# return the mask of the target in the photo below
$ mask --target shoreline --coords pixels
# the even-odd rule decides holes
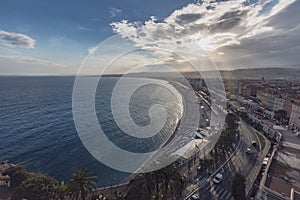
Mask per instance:
[[[160,147],[161,148],[162,148],[169,144],[174,138],[178,133],[179,127],[181,124],[182,118],[183,118],[186,111],[185,106],[185,99],[182,93],[179,92],[175,86],[176,85],[183,88],[184,86],[180,83],[176,81],[167,81],[168,83],[169,84],[173,86],[179,93],[181,97],[182,103],[182,113],[180,118],[178,118],[177,123],[173,132],[169,137]],[[140,173],[138,172],[137,172],[130,174],[130,175],[118,183],[110,186],[108,186],[96,188],[101,191],[103,190],[118,189],[119,187],[122,188],[127,187],[127,186],[134,177]],[[137,171],[144,166],[147,162],[146,160],[144,163]],[[178,84],[173,84],[176,82]],[[148,160],[152,158],[150,156],[150,158]],[[165,79],[164,81],[166,81]],[[154,154],[153,156],[155,156]]]
[[[181,107],[182,105],[182,110],[181,117],[177,120],[175,128],[173,132],[168,138],[167,140],[160,145],[160,149],[166,146],[176,135],[178,131],[179,125],[180,127],[181,120],[183,117],[185,112],[184,105],[184,98],[182,94],[178,92],[180,95],[182,102]],[[104,189],[113,188],[119,186],[124,186],[124,185],[129,183],[132,178],[141,172],[138,172],[152,157],[156,155],[153,155],[145,161],[136,171],[136,172],[132,173],[127,177],[123,180],[116,184],[111,186],[107,186],[98,188],[99,189]],[[176,84],[173,84],[169,81],[161,79],[157,79],[163,81],[164,81],[171,85],[178,91],[174,85]]]

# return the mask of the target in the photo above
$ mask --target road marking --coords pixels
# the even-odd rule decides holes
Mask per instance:
[[[205,186],[207,185],[208,181],[206,180],[202,180],[198,182],[198,186],[199,190]]]
[[[211,187],[210,182],[206,182],[208,183],[204,189],[205,190],[207,190]]]
[[[205,178],[201,179],[199,182],[199,186],[203,187],[203,185],[207,183],[208,181],[209,183],[209,180]]]
[[[219,192],[224,188],[222,188],[219,186],[217,186],[215,190],[218,194],[219,194]]]
[[[222,200],[223,200],[225,195],[229,193],[228,191],[224,189],[224,192],[223,193],[219,195],[219,199]]]
[[[201,180],[200,178],[199,183],[203,183],[202,182],[204,183],[206,181],[206,177],[201,177]]]
[[[228,193],[225,198],[225,199],[229,199],[231,195],[231,193]]]

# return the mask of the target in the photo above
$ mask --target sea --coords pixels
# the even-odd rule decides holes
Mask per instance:
[[[64,77],[60,76],[53,77],[37,76],[23,76],[25,77],[2,76],[0,79],[0,160],[16,164],[24,165],[28,171],[43,173],[54,177],[59,181],[65,181],[69,180],[73,172],[80,169],[88,169],[93,175],[97,176],[99,187],[103,186],[107,186],[119,183],[131,174],[112,169],[94,158],[87,150],[81,141],[75,126],[72,110],[72,94],[75,77],[69,76]],[[135,92],[130,101],[130,114],[135,123],[141,126],[145,126],[150,123],[149,111],[149,107],[154,104],[162,105],[166,109],[167,113],[166,123],[159,133],[152,137],[148,138],[135,138],[123,132],[118,126],[114,119],[111,108],[111,102],[112,92],[120,77],[102,77],[98,86],[95,99],[95,109],[98,117],[98,121],[106,135],[113,143],[123,149],[133,152],[146,152],[153,151],[163,144],[172,134],[182,113],[182,105],[174,95],[159,84],[149,84],[140,88]],[[144,79],[139,78],[132,78],[132,81],[138,83]]]

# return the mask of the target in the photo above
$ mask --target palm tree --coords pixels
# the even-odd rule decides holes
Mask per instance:
[[[132,199],[142,199],[140,198],[147,199],[158,199],[158,198],[160,194],[160,187],[161,175],[159,170],[157,171],[153,171],[145,173],[141,173],[139,174],[132,180],[131,181],[128,193],[127,194],[127,199],[131,200]]]
[[[154,192],[155,185],[152,174],[151,172],[147,173],[144,173],[138,174],[130,181],[129,188],[127,194],[127,198],[128,200],[143,199],[151,199],[152,195]]]
[[[62,181],[58,191],[58,196],[60,200],[64,200],[66,196],[68,193],[69,187],[69,183],[64,183],[66,182]]]
[[[114,192],[115,198],[117,200],[125,200],[126,198],[126,194],[124,192],[120,191],[116,191]]]
[[[97,179],[96,176],[90,176],[90,172],[87,170],[83,169],[78,171],[73,174],[71,179],[69,183],[69,188],[70,196],[71,198],[75,198],[77,200],[81,195],[81,200],[86,200],[87,196],[92,193],[95,188],[96,190],[96,183]]]
[[[160,174],[161,188],[163,196],[163,199],[166,199],[170,197],[176,196],[176,199],[181,197],[182,192],[184,185],[184,180],[180,173],[176,171],[176,169],[172,166],[168,166],[160,170]]]
[[[176,196],[176,197],[180,196],[184,185],[184,181],[181,175],[176,170],[172,165],[167,167],[159,170],[141,174],[139,174],[131,181],[127,195],[127,200],[136,199],[155,199],[157,200],[162,199],[166,199],[170,197]]]

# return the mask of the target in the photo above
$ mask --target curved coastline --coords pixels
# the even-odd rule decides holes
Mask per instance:
[[[162,148],[168,145],[174,138],[178,132],[181,121],[184,116],[185,112],[185,100],[183,96],[177,89],[177,88],[174,86],[180,84],[177,82],[173,82],[161,79],[158,80],[166,82],[176,89],[180,95],[181,99],[182,113],[181,111],[180,116],[177,120],[176,125],[174,130],[167,140],[162,144],[161,144],[160,148]],[[131,174],[127,177],[117,184],[109,186],[103,187],[98,188],[98,190],[104,190],[115,189],[121,187],[126,187],[130,182],[130,180],[134,178],[139,172],[138,172],[147,162],[147,161],[151,159],[151,157],[146,161],[145,161],[143,165],[141,165],[139,169],[136,170],[136,172]],[[184,87],[180,85],[178,85],[181,87]],[[178,84],[175,84],[176,83]]]
[[[29,139],[39,141],[40,146],[33,146],[28,142],[31,140],[25,140],[23,147],[30,146],[27,150],[19,154],[17,152],[13,154],[1,157],[1,160],[6,160],[8,159],[13,163],[24,165],[29,171],[45,173],[60,180],[67,180],[72,171],[77,170],[72,166],[79,166],[75,168],[84,168],[84,165],[89,166],[90,159],[86,159],[79,165],[72,161],[73,165],[69,165],[70,161],[74,159],[64,159],[64,157],[70,158],[73,152],[76,152],[76,155],[88,155],[83,151],[77,147],[75,130],[70,122],[71,121],[70,104],[70,93],[66,93],[66,91],[70,91],[73,79],[71,78],[52,77],[45,79],[41,79],[38,77],[21,79],[25,86],[34,82],[40,81],[39,87],[45,85],[48,87],[40,87],[43,95],[53,91],[55,95],[53,95],[48,99],[52,103],[48,105],[41,104],[43,107],[36,107],[36,109],[31,111],[40,116],[47,116],[48,121],[44,120],[38,130],[34,129],[30,129],[27,127],[38,126],[33,123],[30,123],[20,126],[27,133],[32,135]],[[176,113],[171,119],[172,125],[168,126],[169,130],[165,136],[163,141],[160,142],[161,147],[159,148],[166,146],[175,136],[181,123],[181,119],[184,114],[184,106],[182,109],[178,106]],[[87,168],[96,174],[99,178],[103,175],[101,168],[95,167],[97,163],[92,160],[92,166]],[[53,158],[50,162],[44,154],[51,153],[52,148],[56,150],[59,160]],[[66,84],[59,90],[54,90],[50,84],[43,84],[50,82],[48,81]],[[104,175],[107,181],[99,182],[99,186],[107,186],[117,182],[115,181]],[[43,151],[33,157],[28,157],[30,150],[32,151],[40,147]],[[71,166],[57,173],[59,169],[51,166],[61,166],[59,165],[66,161],[67,166]],[[173,82],[161,79],[156,79],[158,83],[169,84],[174,87],[174,83]],[[25,135],[20,131],[12,129],[16,138]],[[64,140],[58,143],[51,141],[57,141],[53,138],[67,137],[68,135],[67,142]],[[20,99],[23,110],[30,109],[23,103],[24,99]],[[42,148],[45,140],[51,142],[47,143],[51,148]],[[183,96],[177,88],[175,88],[177,91],[175,95],[178,95],[184,101]],[[63,108],[64,121],[60,121],[58,116],[61,114]],[[122,183],[122,178],[130,174],[121,174],[121,175],[118,181]],[[12,83],[10,88],[21,87],[19,84],[14,85]],[[20,116],[24,117],[30,114],[31,110]],[[112,173],[115,173],[110,177],[118,177],[117,171]],[[58,104],[57,103],[63,106],[54,108],[52,106]],[[54,125],[59,128],[47,130]],[[43,163],[49,163],[44,169]],[[64,170],[67,172],[64,176],[61,176]],[[15,78],[11,80],[18,83]],[[57,151],[57,149],[62,149],[65,151]],[[179,101],[177,105],[184,103]],[[42,126],[47,123],[46,127]],[[43,133],[48,130],[47,134]],[[28,95],[28,99],[32,98]],[[44,159],[40,159],[42,155]],[[27,93],[26,87],[24,90]],[[40,134],[35,134],[36,131]],[[177,99],[174,95],[173,98]],[[63,131],[65,134],[61,134]],[[40,121],[35,121],[36,123]]]

